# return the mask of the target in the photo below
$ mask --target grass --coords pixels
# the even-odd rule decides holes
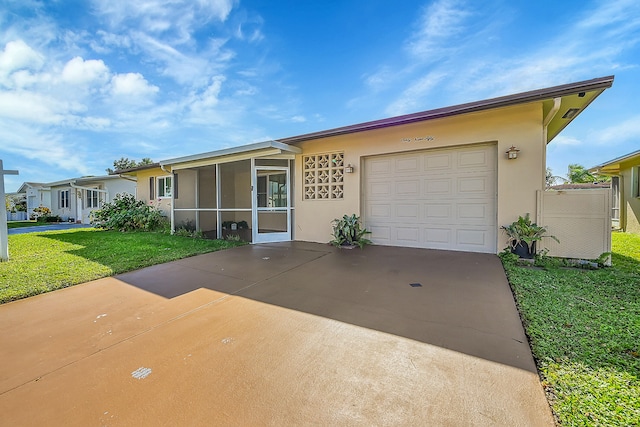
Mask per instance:
[[[563,426],[623,426],[640,425],[640,236],[614,232],[612,239],[612,267],[596,270],[587,270],[549,266],[544,269],[518,266],[510,256],[503,256],[503,263],[513,290],[542,380],[558,422]]]
[[[8,221],[7,223],[8,229],[16,228],[29,227],[37,226],[42,225],[48,225],[45,223],[39,223],[34,220],[32,221]]]
[[[0,264],[0,304],[100,278],[186,257],[237,246],[242,243],[217,240],[196,239],[149,232],[125,233],[87,228],[71,230],[43,232],[9,236],[10,261]]]

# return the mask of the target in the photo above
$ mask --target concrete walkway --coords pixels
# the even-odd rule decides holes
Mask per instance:
[[[404,425],[550,426],[554,425],[502,267],[494,255],[371,246],[361,250],[338,250],[325,245],[298,242],[247,246],[160,265],[0,306],[0,425],[122,425]]]

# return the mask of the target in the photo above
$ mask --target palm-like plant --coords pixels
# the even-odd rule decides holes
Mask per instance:
[[[345,215],[342,218],[333,220],[333,236],[334,238],[330,243],[338,247],[346,245],[356,245],[362,248],[365,244],[369,244],[372,242],[364,237],[364,236],[371,233],[371,232],[361,227],[360,218],[353,213],[351,216]]]
[[[526,246],[528,251],[531,254],[534,249],[535,242],[539,241],[544,237],[548,237],[553,239],[559,243],[559,241],[554,235],[547,235],[547,229],[532,222],[530,218],[530,214],[526,213],[524,217],[519,216],[518,220],[507,226],[502,226],[501,228],[507,236],[508,240],[508,244],[513,251],[519,246],[523,246],[523,242]]]

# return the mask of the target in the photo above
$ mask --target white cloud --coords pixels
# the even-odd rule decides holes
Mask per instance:
[[[125,97],[134,100],[143,100],[156,94],[159,90],[158,86],[151,85],[140,73],[127,73],[114,75],[111,80],[111,93],[118,97]]]
[[[43,66],[44,60],[43,56],[30,47],[22,40],[17,40],[8,42],[0,53],[0,85],[10,88],[17,86],[23,87],[32,83],[35,79],[31,71],[37,71]]]
[[[305,117],[301,115],[296,115],[292,117],[291,117],[290,121],[294,123],[302,123],[307,121]]]
[[[199,93],[193,92],[187,100],[187,106],[193,121],[206,123],[207,117],[213,114],[215,108],[219,102],[219,97],[225,78],[224,76],[214,76],[211,80],[211,82],[204,90]]]
[[[15,122],[0,119],[0,151],[15,154],[53,167],[67,170],[80,175],[87,175],[91,172],[82,153],[74,143],[61,135],[50,129],[33,127]]]
[[[560,134],[562,135],[559,135],[553,139],[553,144],[559,146],[578,146],[583,144],[583,142],[579,139],[575,137],[571,136],[567,136]]]
[[[171,31],[177,41],[183,42],[188,41],[193,30],[213,20],[225,22],[235,4],[235,0],[175,0],[171,1],[155,0],[138,1],[120,0],[101,1],[97,0],[93,3],[97,12],[108,18],[112,27],[119,28],[128,23],[136,22],[143,31],[156,34]]]
[[[401,96],[386,108],[386,113],[393,116],[405,114],[413,112],[420,106],[424,97],[446,77],[446,74],[439,72],[435,72],[427,75],[414,82],[411,86],[404,90]]]
[[[640,141],[640,113],[621,122],[609,127],[603,129],[597,133],[597,140],[599,144],[616,145],[624,142],[633,141]]]
[[[464,2],[457,0],[438,0],[423,10],[422,14],[416,25],[417,27],[416,31],[407,44],[407,48],[412,55],[426,59],[434,60],[441,55],[446,50],[450,50],[451,46],[451,39],[465,32],[464,22],[472,14],[464,8]]]
[[[0,71],[8,74],[14,71],[27,68],[37,70],[43,65],[43,56],[34,50],[22,40],[9,41],[5,46],[4,49],[0,54]]]
[[[102,60],[85,60],[80,57],[75,57],[66,63],[62,71],[62,80],[73,85],[79,85],[97,83],[99,84],[107,81],[109,77],[109,70]]]

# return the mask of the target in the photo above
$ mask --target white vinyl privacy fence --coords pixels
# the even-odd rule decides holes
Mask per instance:
[[[556,236],[560,240],[560,244],[549,238],[544,238],[540,248],[547,248],[550,256],[580,259],[597,259],[602,254],[611,251],[611,189],[581,189],[579,190],[547,191],[538,191],[538,224],[547,227],[549,234]]]
[[[27,216],[27,212],[21,211],[19,212],[7,212],[7,220],[10,221],[24,221],[28,219]]]

